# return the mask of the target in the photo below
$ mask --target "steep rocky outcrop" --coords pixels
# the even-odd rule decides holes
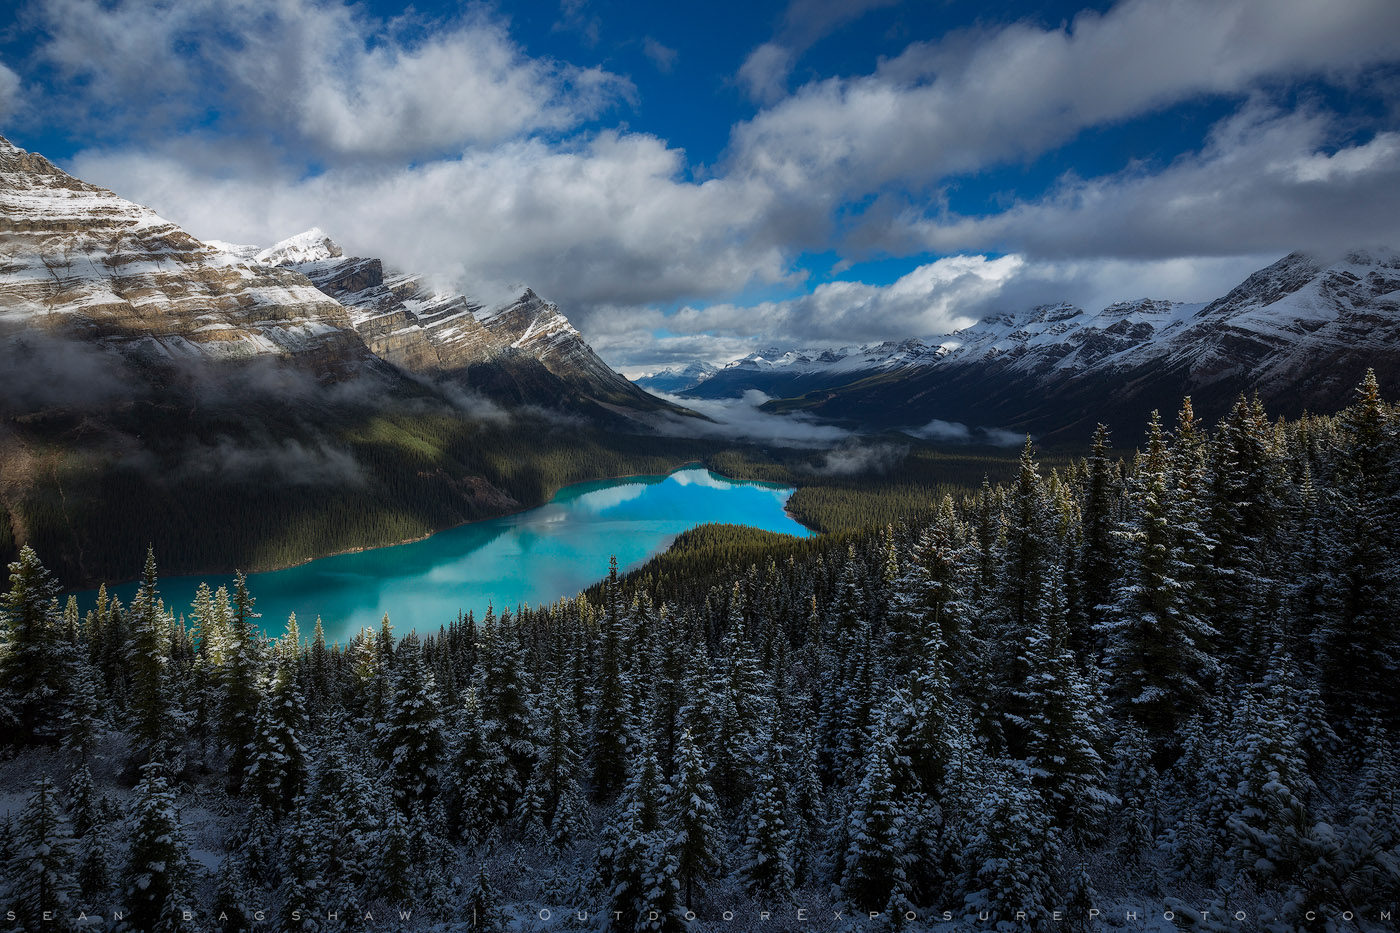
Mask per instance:
[[[132,353],[175,358],[237,359],[271,354],[298,357],[313,364],[342,363],[362,358],[364,348],[344,308],[292,270],[251,263],[203,243],[149,209],[119,197],[111,191],[69,176],[38,155],[22,151],[0,136],[0,329],[9,332],[22,327],[122,343]]]
[[[254,254],[253,262],[284,266],[303,274],[323,292],[341,303],[348,311],[354,327],[375,354],[410,373],[461,381],[473,388],[504,395],[507,401],[573,408],[581,401],[625,410],[652,411],[670,407],[641,390],[609,367],[592,349],[554,303],[545,300],[528,289],[512,302],[489,309],[463,295],[431,289],[423,276],[386,269],[381,259],[344,256],[341,248],[316,228]]]

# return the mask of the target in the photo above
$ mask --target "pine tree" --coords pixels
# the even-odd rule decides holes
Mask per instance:
[[[592,706],[593,793],[596,800],[605,801],[616,795],[624,783],[628,753],[634,743],[630,718],[633,691],[624,656],[624,633],[626,622],[623,616],[615,556],[605,586],[605,608],[600,625],[599,662],[598,680]]]
[[[432,678],[424,666],[417,636],[411,633],[404,638],[394,664],[393,690],[384,721],[377,730],[375,740],[378,753],[389,769],[389,782],[395,800],[403,812],[408,813],[415,807],[431,803],[439,791],[442,765],[446,750],[442,717]]]
[[[1098,703],[1075,664],[1069,642],[1068,625],[1056,594],[1046,598],[1048,612],[1029,630],[1022,660],[1029,676],[1017,694],[1022,712],[1015,722],[1024,739],[1024,746],[1033,784],[1042,792],[1056,824],[1076,839],[1097,837],[1107,814],[1118,801],[1105,789],[1105,769],[1096,747],[1104,742],[1093,715]]]
[[[254,624],[259,615],[253,608],[255,601],[248,591],[245,577],[240,573],[235,576],[230,651],[226,675],[221,720],[222,734],[231,751],[228,770],[235,789],[240,786],[248,765],[248,749],[255,736],[257,711],[261,700],[260,686],[265,666],[263,642]]]
[[[131,635],[128,663],[131,673],[130,711],[134,719],[132,732],[144,761],[168,757],[178,740],[178,716],[174,708],[167,669],[170,659],[169,623],[158,595],[156,565],[153,550],[148,549],[140,587],[132,602],[129,616]]]
[[[452,834],[458,839],[469,841],[482,834],[494,823],[504,820],[508,812],[501,789],[506,762],[499,750],[487,744],[475,692],[469,690],[454,728],[455,733],[446,787]]]
[[[483,679],[480,697],[486,741],[503,754],[507,766],[500,775],[504,781],[502,795],[507,807],[514,807],[529,784],[537,753],[533,738],[531,695],[509,615],[503,612],[498,625],[483,627]]]
[[[897,752],[886,736],[877,736],[868,754],[864,776],[854,794],[854,805],[846,820],[849,845],[844,854],[842,884],[845,895],[855,907],[862,911],[882,911],[896,896],[907,895],[907,857],[905,848],[906,818],[896,797],[893,779],[893,760]]]
[[[1215,633],[1203,619],[1195,615],[1185,587],[1190,572],[1182,563],[1176,540],[1175,519],[1165,440],[1154,412],[1146,455],[1140,457],[1131,498],[1135,516],[1121,533],[1125,567],[1114,603],[1107,609],[1100,630],[1108,642],[1106,663],[1113,674],[1114,697],[1119,706],[1155,738],[1167,738],[1199,708],[1216,665],[1208,650]]]
[[[60,739],[68,701],[73,651],[62,632],[62,622],[57,602],[59,585],[27,544],[20,549],[18,560],[9,564],[10,588],[0,600],[0,739],[9,744],[53,744]]]
[[[497,905],[496,898],[486,867],[483,863],[480,867],[466,904],[466,913],[469,918],[468,929],[475,933],[502,933],[506,928],[506,922]]]
[[[1082,536],[1074,570],[1077,584],[1075,603],[1071,607],[1071,647],[1078,651],[1087,650],[1103,618],[1104,609],[1112,599],[1117,571],[1114,561],[1118,543],[1114,535],[1115,489],[1115,468],[1110,456],[1109,429],[1100,423],[1096,428],[1088,460],[1081,518]]]
[[[1270,658],[1269,672],[1259,689],[1249,689],[1243,720],[1245,731],[1241,759],[1241,778],[1228,824],[1234,840],[1227,855],[1239,870],[1261,883],[1287,876],[1304,856],[1310,820],[1307,801],[1314,790],[1297,737],[1296,716],[1296,673],[1291,659],[1279,644]]]
[[[285,657],[279,660],[271,686],[262,697],[255,720],[255,735],[247,750],[248,766],[243,785],[274,817],[280,817],[304,791],[307,779],[307,756],[300,737],[306,730],[306,719],[295,673],[295,659]]]
[[[143,766],[131,817],[133,829],[127,860],[127,884],[125,901],[130,910],[129,920],[134,928],[153,933],[174,933],[181,928],[182,911],[190,907],[192,873],[187,846],[175,803],[175,795],[169,786],[164,763],[153,762]]]
[[[792,835],[787,816],[785,764],[779,744],[769,744],[757,762],[757,780],[743,810],[741,834],[745,859],[740,867],[740,875],[748,892],[766,905],[791,898],[795,883],[792,854]]]
[[[1360,719],[1378,715],[1393,729],[1400,725],[1400,706],[1394,686],[1400,674],[1400,660],[1394,647],[1400,642],[1400,624],[1394,607],[1400,603],[1400,488],[1400,427],[1385,412],[1374,371],[1369,371],[1357,391],[1356,402],[1340,417],[1340,445],[1337,483],[1341,506],[1338,534],[1340,548],[1333,583],[1341,592],[1337,618],[1317,633],[1328,692],[1343,714]]]
[[[646,747],[640,754],[618,803],[621,813],[616,823],[610,827],[598,855],[598,876],[608,901],[609,930],[668,931],[680,930],[678,865],[661,821],[661,812],[659,764],[654,750]]]
[[[718,822],[718,811],[700,754],[689,731],[685,730],[681,735],[676,754],[676,773],[667,792],[668,826],[677,860],[678,876],[683,892],[683,902],[688,907],[694,906],[695,889],[715,876],[720,867],[721,834]]]
[[[1032,789],[1027,770],[1018,763],[986,761],[979,771],[963,861],[967,871],[965,908],[998,924],[1016,924],[1018,913],[1024,911],[1034,925],[1044,924],[1057,897],[1053,886],[1055,857],[1058,846],[1039,795]]]
[[[73,930],[74,902],[78,893],[74,882],[73,841],[53,784],[46,776],[37,781],[16,826],[8,866],[10,905],[23,930]]]
[[[64,726],[63,745],[77,754],[80,761],[86,762],[91,759],[106,728],[100,691],[100,678],[97,671],[82,653],[78,653],[73,663],[68,703],[64,713]]]

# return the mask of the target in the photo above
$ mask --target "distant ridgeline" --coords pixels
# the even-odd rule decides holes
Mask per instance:
[[[185,909],[201,929],[243,929],[254,909],[283,929],[334,928],[411,909],[410,929],[445,921],[530,929],[546,914],[631,930],[684,930],[687,911],[703,919],[821,918],[836,910],[936,922],[945,916],[1060,930],[1089,930],[1091,911],[1244,919],[1228,929],[1374,929],[1400,898],[1400,763],[1394,752],[1400,721],[1400,415],[1369,377],[1344,413],[1274,422],[1244,398],[1209,432],[1185,404],[1170,430],[1154,419],[1131,461],[1113,459],[1102,428],[1089,457],[1044,476],[1028,444],[1013,482],[934,503],[927,522],[788,546],[753,538],[716,556],[700,533],[683,552],[556,607],[456,620],[424,638],[366,631],[345,648],[256,635],[254,599],[245,588],[202,594],[178,622],[159,601],[154,560],[130,606],[106,602],[82,618],[54,601],[57,585],[28,548],[11,568],[0,661],[7,761],[0,765],[0,786],[43,774],[6,831],[4,896],[23,929],[46,929],[39,917],[122,912],[134,930],[176,930]]]

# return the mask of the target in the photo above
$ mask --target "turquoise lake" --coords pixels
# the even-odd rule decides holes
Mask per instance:
[[[784,511],[792,488],[763,483],[734,481],[698,467],[682,469],[665,476],[645,476],[580,484],[562,488],[549,503],[517,514],[455,527],[416,542],[327,557],[286,569],[247,576],[265,632],[279,635],[293,611],[305,638],[320,615],[328,641],[346,642],[360,627],[376,626],[387,612],[396,632],[432,631],[470,610],[481,616],[490,604],[499,610],[525,603],[535,607],[574,595],[606,576],[613,555],[622,570],[635,568],[667,548],[680,533],[706,523],[740,524],[801,537],[812,533]],[[232,574],[161,578],[161,598],[174,613],[186,613],[199,583],[232,588]],[[110,589],[127,604],[136,590],[135,582]],[[92,604],[93,592],[78,594],[84,610]]]

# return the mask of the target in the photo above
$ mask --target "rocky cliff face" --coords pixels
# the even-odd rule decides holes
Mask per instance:
[[[42,157],[19,149],[0,137],[0,328],[27,327],[121,344],[126,351],[155,357],[233,359],[267,355],[293,356],[315,363],[343,362],[359,357],[364,349],[345,309],[293,271],[249,262],[202,243],[152,211],[64,173]]]
[[[465,296],[431,290],[422,276],[386,269],[379,258],[344,257],[341,248],[315,228],[253,255],[252,262],[288,268],[301,274],[348,310],[352,324],[374,353],[402,369],[427,376],[465,379],[473,388],[500,387],[503,374],[511,385],[507,400],[544,404],[590,399],[604,405],[650,411],[665,405],[636,387],[601,360],[557,307],[527,289],[517,300],[495,308],[486,308]],[[489,374],[472,370],[481,366],[496,370]],[[253,247],[227,247],[246,254]]]

